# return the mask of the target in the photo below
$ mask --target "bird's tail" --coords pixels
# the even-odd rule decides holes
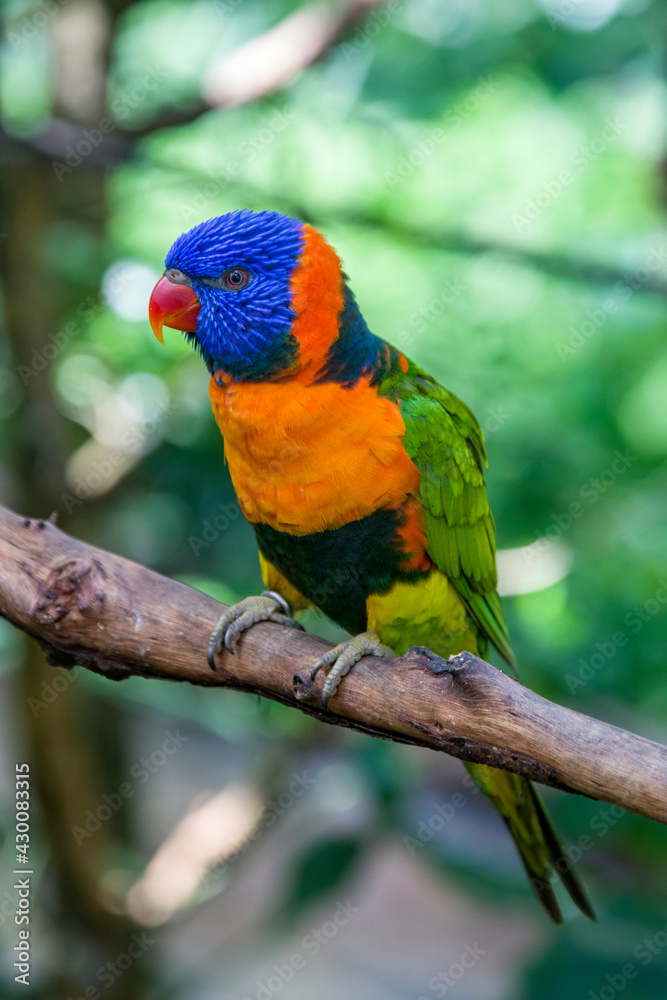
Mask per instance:
[[[483,793],[489,797],[502,816],[514,840],[530,882],[538,898],[556,924],[561,923],[563,918],[553,887],[555,881],[560,880],[579,909],[592,920],[596,918],[585,891],[554,829],[536,790],[530,782],[520,776],[484,765],[470,764],[466,767]]]

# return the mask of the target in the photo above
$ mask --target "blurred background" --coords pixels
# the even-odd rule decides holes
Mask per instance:
[[[147,300],[173,238],[203,219],[240,207],[278,209],[319,225],[341,254],[369,326],[410,355],[471,405],[486,433],[490,462],[488,489],[498,528],[501,586],[523,681],[546,697],[660,741],[667,739],[663,636],[667,586],[664,535],[659,533],[667,419],[665,164],[664,6],[656,0],[344,0],[296,4],[288,0],[4,0],[0,71],[2,329],[0,333],[0,501],[22,513],[44,517],[54,510],[63,529],[231,602],[261,588],[252,532],[238,514],[208,400],[206,368],[173,330],[161,348],[146,323]],[[367,1000],[562,1000],[657,1000],[667,995],[667,851],[661,826],[583,798],[544,792],[564,842],[579,865],[600,917],[594,926],[565,905],[565,926],[552,927],[532,896],[502,821],[470,786],[458,761],[319,724],[293,710],[245,695],[136,679],[116,684],[80,670],[47,667],[37,646],[0,620],[0,802],[5,836],[0,877],[2,997],[245,1000],[363,997]],[[14,762],[31,761],[33,788],[33,974],[30,988],[14,983]],[[307,627],[331,639],[337,629],[313,613]]]

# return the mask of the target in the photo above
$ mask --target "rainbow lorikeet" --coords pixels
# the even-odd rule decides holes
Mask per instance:
[[[257,621],[269,620],[296,627],[292,614],[313,603],[354,636],[325,655],[312,670],[329,669],[322,697],[326,706],[346,672],[364,655],[400,655],[413,645],[427,646],[443,658],[466,649],[484,656],[491,644],[512,668],[514,659],[496,588],[495,529],[484,486],[486,456],[482,432],[467,406],[394,347],[369,331],[334,250],[314,227],[278,213],[243,210],[208,220],[176,239],[167,256],[165,273],[152,292],[149,313],[152,329],[161,341],[163,324],[183,331],[202,355],[211,374],[210,395],[240,509],[255,529],[265,591],[226,610],[212,638],[209,663],[220,649]],[[563,919],[551,884],[556,871],[580,910],[595,918],[533,786],[515,774],[471,764],[469,771],[506,821],[536,894],[556,923]]]

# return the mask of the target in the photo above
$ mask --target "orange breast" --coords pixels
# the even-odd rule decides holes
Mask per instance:
[[[225,454],[239,501],[245,516],[252,522],[264,522],[277,529],[300,535],[337,527],[370,514],[381,507],[401,507],[409,496],[419,496],[419,472],[403,448],[405,426],[397,405],[379,396],[366,377],[347,390],[336,383],[307,384],[291,379],[283,382],[237,383],[219,373],[211,379],[210,393],[214,414],[225,441]],[[418,533],[416,511],[411,506],[405,528],[413,552]]]

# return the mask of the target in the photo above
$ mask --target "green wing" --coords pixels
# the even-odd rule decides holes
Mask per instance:
[[[400,370],[397,353],[391,370],[382,381],[380,391],[399,403],[406,426],[405,448],[420,471],[420,490],[426,524],[429,555],[460,593],[485,639],[489,641],[513,669],[515,662],[497,591],[497,577],[495,561],[495,525],[486,494],[483,474],[487,460],[482,432],[474,416],[463,402],[409,360],[407,373]]]
[[[400,368],[398,351],[389,349],[390,370],[381,382],[380,391],[399,404],[406,426],[405,449],[420,470],[420,494],[424,509],[429,555],[459,591],[480,630],[480,655],[485,656],[484,644],[489,640],[513,669],[515,664],[496,589],[495,529],[484,486],[483,471],[487,464],[482,432],[471,412],[462,402],[409,360],[405,374]],[[536,894],[557,924],[563,919],[551,882],[557,874],[577,906],[592,919],[596,919],[584,889],[570,866],[563,871],[562,860],[567,857],[533,786],[518,776],[484,765],[466,764],[476,782],[500,812],[508,826]]]

